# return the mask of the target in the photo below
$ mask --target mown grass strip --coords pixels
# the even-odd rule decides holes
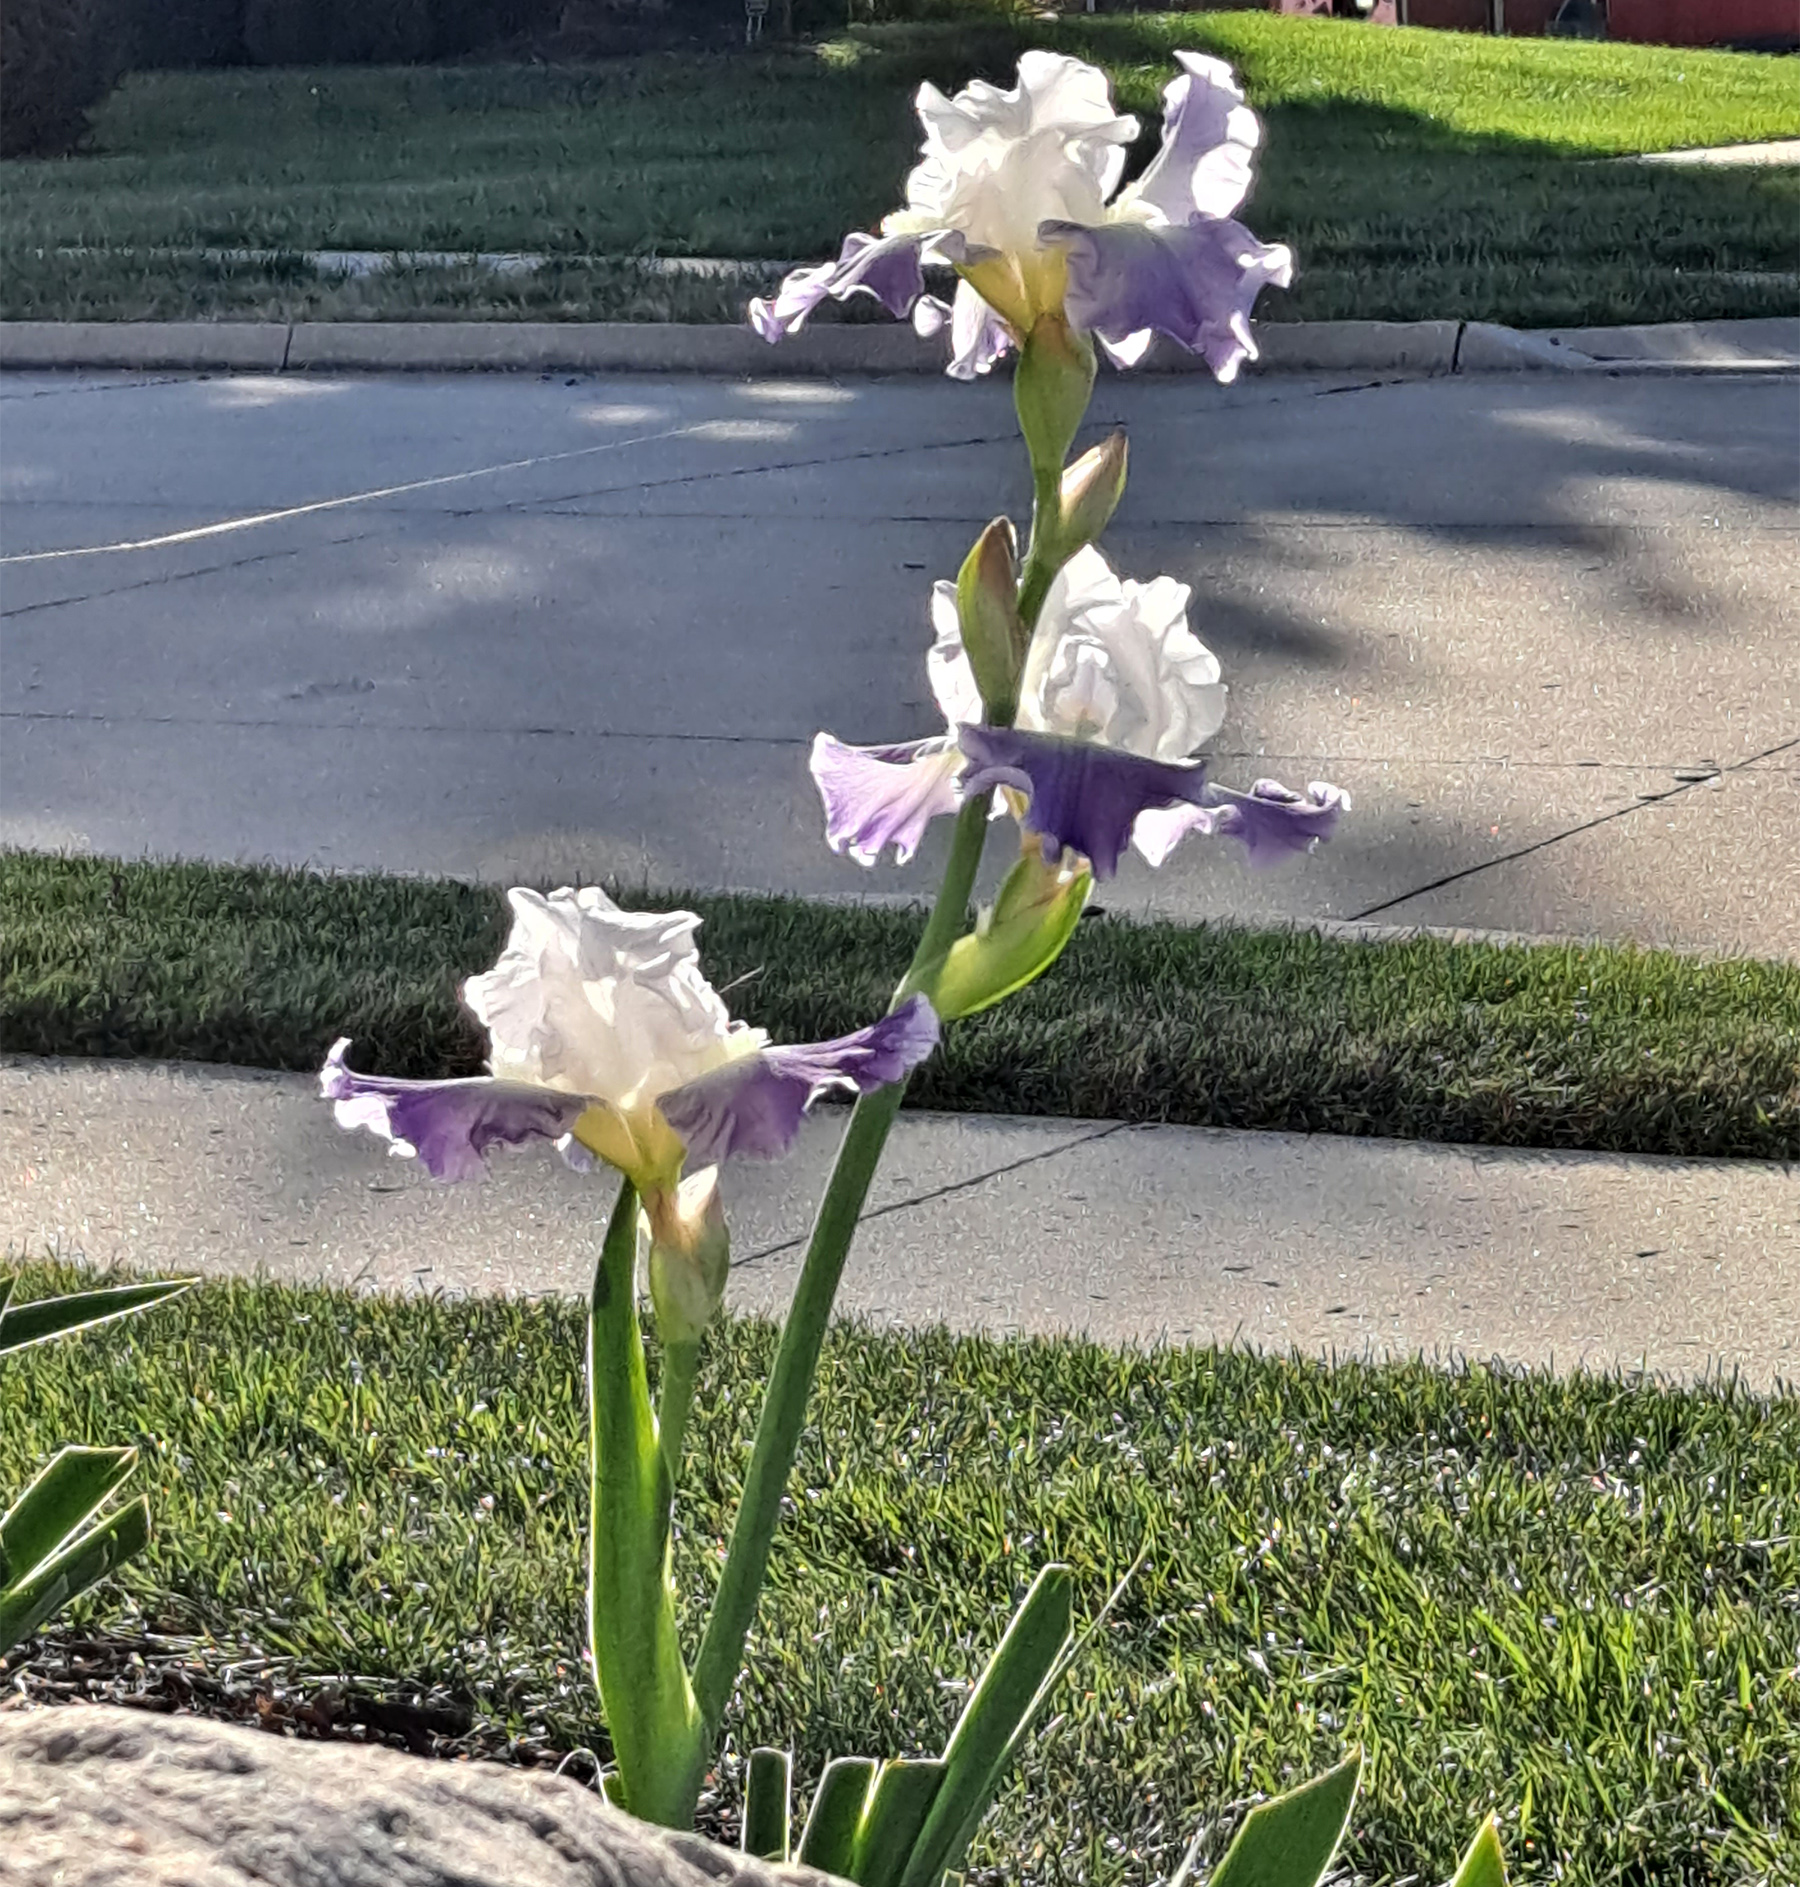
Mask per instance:
[[[975,1880],[1028,1887],[1134,1887],[1169,1876],[1200,1821],[1229,1830],[1228,1805],[1323,1769],[1358,1741],[1371,1759],[1346,1861],[1367,1881],[1446,1880],[1480,1816],[1497,1808],[1517,1878],[1576,1887],[1781,1880],[1800,1839],[1800,1401],[1736,1388],[1356,1362],[1329,1365],[1201,1349],[1123,1355],[1081,1342],[1006,1342],[842,1328],[831,1339],[744,1685],[727,1723],[735,1750],[792,1742],[807,1789],[829,1755],[940,1749],[973,1675],[1038,1566],[1056,1558],[1076,1569],[1078,1619],[1091,1615],[1146,1541],[1146,1564],[1057,1696],[1055,1726],[1032,1738],[975,1855]],[[8,1360],[0,1487],[15,1486],[61,1441],[137,1443],[157,1525],[151,1550],[69,1624],[198,1633],[228,1656],[254,1645],[305,1675],[449,1687],[507,1730],[559,1749],[605,1746],[579,1662],[582,1493],[579,1307],[501,1299],[365,1298],[320,1289],[219,1281],[139,1321]],[[767,1325],[730,1322],[709,1337],[675,1567],[690,1632],[712,1582],[775,1338]],[[45,1267],[21,1280],[22,1296],[69,1283]]]
[[[1263,297],[1264,319],[1474,318],[1544,325],[1782,314],[1793,307],[1795,173],[1655,170],[1590,161],[1632,152],[1800,135],[1800,83],[1791,60],[1692,50],[1382,29],[1248,11],[1029,20],[975,3],[959,18],[875,26],[758,54],[653,55],[588,66],[470,66],[134,73],[100,110],[90,147],[71,159],[9,162],[0,231],[0,308],[9,318],[149,318],[201,313],[270,318],[419,318],[435,313],[554,319],[737,319],[742,295],[636,279],[627,271],[560,264],[540,278],[508,279],[445,269],[344,285],[299,266],[157,257],[157,248],[545,250],[561,257],[678,253],[796,259],[835,254],[842,234],[894,208],[918,138],[910,101],[922,79],[953,88],[978,75],[1009,86],[1020,50],[1045,44],[1100,63],[1144,128],[1132,163],[1149,161],[1176,48],[1208,50],[1234,61],[1269,130],[1247,219],[1260,235],[1296,250],[1296,289]],[[842,10],[823,9],[814,24],[833,33]]]
[[[1779,1159],[1800,1158],[1800,966],[1749,960],[1710,962],[1621,947],[1341,941],[1306,932],[1193,928],[1102,919],[1086,922],[1050,977],[991,1013],[956,1026],[911,1090],[916,1105],[954,1110],[1423,1138],[1463,1143]],[[501,892],[456,882],[189,864],[138,864],[18,852],[0,854],[0,1044],[17,1053],[179,1058],[310,1071],[340,1033],[356,1038],[358,1065],[398,1075],[439,1076],[479,1071],[483,1039],[456,1000],[459,979],[493,961],[507,928]],[[922,922],[913,911],[820,905],[773,897],[631,893],[626,903],[683,903],[703,913],[702,960],[736,1012],[790,1041],[832,1037],[880,1012]]]

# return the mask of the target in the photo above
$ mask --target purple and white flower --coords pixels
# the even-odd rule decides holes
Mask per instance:
[[[954,584],[939,582],[931,599],[935,640],[926,665],[946,733],[902,745],[857,749],[821,732],[814,742],[812,772],[825,806],[828,843],[868,866],[890,845],[901,863],[912,855],[932,818],[954,812],[967,795],[1006,789],[1013,808],[1052,861],[1066,851],[1086,857],[1099,879],[1112,875],[1128,842],[1159,866],[1188,831],[1239,838],[1253,864],[1268,863],[1328,836],[1350,799],[1340,788],[1315,782],[1304,796],[1263,780],[1246,795],[1209,783],[1198,752],[1223,723],[1227,693],[1216,658],[1187,627],[1188,587],[1166,576],[1142,583],[1118,577],[1091,545],[1069,559],[1048,591],[1023,671],[1014,725],[982,726],[980,697],[961,639]]]
[[[692,912],[625,912],[597,888],[511,891],[512,931],[495,967],[465,983],[462,998],[489,1035],[491,1075],[447,1082],[360,1075],[347,1065],[348,1039],[333,1045],[320,1085],[342,1127],[368,1129],[442,1179],[462,1179],[479,1172],[488,1147],[551,1139],[578,1165],[602,1159],[633,1181],[651,1206],[674,1199],[684,1165],[702,1169],[732,1157],[775,1158],[792,1145],[807,1107],[832,1088],[864,1094],[902,1078],[929,1055],[937,1040],[938,1020],[924,997],[913,998],[868,1028],[827,1043],[784,1047],[733,1018],[700,970]]]
[[[915,98],[923,135],[920,161],[906,180],[906,207],[884,218],[879,237],[858,231],[846,236],[838,261],[792,272],[772,299],[751,302],[750,325],[770,342],[797,330],[822,300],[869,293],[926,335],[950,326],[953,376],[966,379],[986,371],[1048,313],[1097,338],[1118,365],[1135,364],[1159,331],[1201,354],[1223,382],[1256,353],[1248,316],[1262,287],[1291,280],[1292,258],[1285,246],[1261,244],[1234,216],[1250,189],[1261,127],[1227,63],[1202,54],[1177,52],[1181,74],[1164,89],[1163,146],[1141,178],[1119,189],[1137,120],[1115,113],[1104,72],[1066,55],[1034,49],[1021,57],[1013,90],[977,80],[949,99],[927,82]],[[924,293],[923,266],[951,265],[960,278],[951,307]]]

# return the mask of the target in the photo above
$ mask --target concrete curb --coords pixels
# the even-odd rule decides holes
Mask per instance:
[[[658,323],[409,322],[331,323],[0,322],[0,369],[116,369],[243,372],[324,371],[534,371],[704,373],[736,376],[940,373],[946,358],[941,340],[922,340],[904,325],[819,325],[773,349],[741,326]],[[1263,325],[1256,330],[1262,353],[1254,372],[1373,372],[1430,375],[1543,371],[1791,373],[1800,369],[1800,319],[1778,319],[1536,333],[1479,322],[1335,322]],[[1143,365],[1150,372],[1206,372],[1196,355],[1160,342]]]

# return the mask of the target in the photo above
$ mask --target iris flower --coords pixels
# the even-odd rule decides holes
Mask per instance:
[[[604,1160],[636,1185],[658,1242],[692,1243],[716,1214],[716,1196],[704,1172],[731,1158],[772,1158],[789,1150],[809,1105],[832,1088],[865,1094],[902,1078],[929,1055],[937,1040],[938,1021],[926,999],[916,996],[870,1026],[833,1041],[797,1046],[772,1045],[765,1032],[734,1020],[699,968],[692,912],[625,912],[597,888],[511,891],[512,931],[495,967],[465,982],[462,999],[489,1035],[491,1075],[461,1080],[407,1080],[356,1073],[347,1064],[348,1038],[333,1045],[320,1081],[340,1126],[370,1130],[444,1180],[478,1174],[490,1146],[551,1139],[575,1165]]]
[[[1115,114],[1104,72],[1066,55],[1034,49],[1021,57],[1013,90],[977,80],[949,99],[927,82],[915,100],[924,135],[920,161],[907,178],[906,207],[884,218],[879,235],[851,232],[836,261],[792,272],[772,298],[750,304],[750,325],[770,342],[796,331],[823,299],[869,293],[924,334],[951,331],[951,374],[965,380],[987,370],[1048,314],[1098,339],[1117,365],[1136,364],[1159,331],[1202,355],[1221,381],[1233,379],[1243,359],[1256,357],[1248,315],[1262,287],[1291,280],[1289,250],[1262,243],[1233,217],[1249,191],[1261,128],[1227,63],[1204,55],[1178,51],[1181,74],[1164,91],[1163,145],[1140,179],[1119,189],[1137,119]],[[953,265],[961,279],[950,305],[924,293],[926,263]]]
[[[954,584],[939,582],[932,596],[934,643],[927,660],[929,681],[947,724],[945,734],[903,744],[858,749],[822,732],[815,740],[810,767],[824,803],[829,845],[870,866],[889,845],[901,863],[911,857],[932,818],[954,813],[966,795],[1002,787],[1052,862],[1066,850],[1088,859],[1097,878],[1111,877],[1128,842],[1159,866],[1188,831],[1236,837],[1256,864],[1270,863],[1329,835],[1350,801],[1343,789],[1315,781],[1303,795],[1264,779],[1243,793],[1209,783],[1197,752],[1222,725],[1227,691],[1216,658],[1187,627],[1188,587],[1166,576],[1144,583],[1119,578],[1091,545],[1075,553],[1049,588],[1024,667],[1013,727],[983,726],[980,696],[961,638]]]

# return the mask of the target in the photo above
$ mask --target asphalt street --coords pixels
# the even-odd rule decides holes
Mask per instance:
[[[911,377],[878,381],[538,376],[228,376],[10,373],[1,384],[0,843],[474,875],[881,894],[927,891],[930,865],[868,873],[827,853],[804,762],[815,729],[875,742],[934,731],[923,666],[927,592],[996,510],[1024,517],[1026,488],[1006,387]],[[1107,547],[1127,575],[1173,574],[1194,585],[1193,627],[1218,653],[1233,691],[1215,776],[1341,782],[1357,808],[1329,850],[1270,875],[1250,875],[1227,847],[1191,843],[1159,874],[1128,868],[1106,901],[1191,918],[1371,918],[1800,955],[1800,379],[1517,374],[1489,379],[1266,378],[1223,390],[1198,377],[1102,380],[1092,427],[1130,426],[1134,476]]]

